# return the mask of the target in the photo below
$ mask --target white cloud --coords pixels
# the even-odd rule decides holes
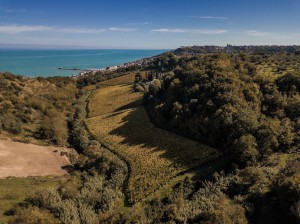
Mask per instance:
[[[255,36],[267,36],[271,34],[267,32],[262,32],[254,30],[250,30],[245,32],[246,35]]]
[[[164,28],[162,29],[156,29],[152,30],[152,32],[167,33],[182,33],[199,34],[205,34],[209,35],[214,34],[223,34],[229,31],[225,30],[217,29],[214,30],[200,29],[174,29]]]
[[[185,30],[181,29],[173,29],[163,28],[161,29],[153,29],[152,32],[169,33],[185,33]]]
[[[129,25],[149,25],[149,22],[133,22],[131,23],[126,23]]]
[[[8,25],[0,25],[0,33],[15,34],[25,32],[32,32],[47,31],[51,31],[52,29],[51,27],[43,26],[28,26]]]
[[[112,27],[107,29],[103,28],[95,29],[97,28],[58,28],[47,26],[37,26],[17,25],[1,25],[0,23],[0,33],[13,34],[15,34],[27,32],[40,32],[44,31],[51,32],[63,33],[78,34],[93,34],[107,32],[128,32],[135,31],[135,29],[124,28],[116,27]]]
[[[111,31],[124,32],[131,32],[136,30],[137,29],[124,28],[116,27],[112,27],[108,29]]]
[[[24,13],[28,12],[24,9],[12,9],[8,8],[10,9],[4,9],[4,12],[9,13]]]
[[[267,35],[268,39],[275,40],[292,40],[297,39],[298,41],[300,34],[300,33],[279,33],[281,34],[275,33],[277,34],[273,34],[268,36]]]
[[[6,8],[0,7],[0,9],[3,13],[16,14],[41,14],[44,12],[40,11],[29,11],[25,9],[21,8]]]
[[[0,7],[0,10],[6,13],[25,13],[28,11],[24,9],[19,9],[9,8]]]
[[[102,33],[108,31],[105,29],[93,29],[77,28],[51,28],[51,31],[56,32],[66,33],[83,34],[89,34]]]
[[[212,19],[223,20],[227,20],[230,18],[225,17],[211,16],[187,16],[190,18],[205,19]]]

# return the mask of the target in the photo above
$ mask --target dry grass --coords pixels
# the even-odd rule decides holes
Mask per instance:
[[[161,129],[156,128],[150,121],[144,108],[140,106],[141,93],[133,93],[131,85],[117,85],[99,88],[93,93],[89,101],[89,117],[86,122],[88,128],[94,137],[124,158],[130,165],[131,171],[128,186],[129,198],[131,202],[136,202],[141,200],[185,171],[195,168],[219,155],[217,150],[188,139],[173,134]],[[112,84],[114,80],[109,80]]]

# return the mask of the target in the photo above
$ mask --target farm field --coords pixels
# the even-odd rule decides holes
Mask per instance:
[[[179,176],[184,172],[198,167],[220,155],[217,150],[199,143],[160,129],[153,125],[148,116],[146,111],[141,105],[142,94],[133,92],[131,84],[120,84],[112,85],[114,80],[108,80],[109,86],[99,88],[94,91],[89,100],[88,108],[89,112],[86,122],[88,129],[94,137],[103,144],[126,160],[130,166],[130,175],[128,183],[128,188],[129,202],[134,203],[140,201],[163,186],[171,180]],[[126,80],[126,77],[121,78]]]

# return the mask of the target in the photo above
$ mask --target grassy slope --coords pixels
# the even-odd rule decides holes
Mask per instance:
[[[10,216],[5,216],[4,213],[11,209],[13,209],[17,204],[21,202],[27,197],[35,191],[44,189],[48,187],[56,187],[60,181],[63,177],[52,177],[39,177],[17,178],[12,177],[4,179],[0,179],[0,224],[5,223],[9,220]]]
[[[114,86],[114,80],[108,80],[98,89],[94,91],[89,100],[89,117],[86,122],[89,129],[95,138],[116,152],[128,161],[131,167],[131,172],[128,187],[129,195],[131,202],[136,202],[141,200],[158,189],[183,172],[195,168],[208,161],[217,157],[220,154],[214,149],[196,142],[157,128],[150,121],[144,108],[140,106],[142,94],[132,92],[132,86],[128,84],[124,84],[119,80],[115,83],[119,84]],[[128,81],[128,77],[119,77],[122,79]]]
[[[8,139],[24,142],[28,142],[39,145],[49,145],[50,141],[35,139],[34,134],[41,125],[46,120],[56,124],[55,129],[56,135],[60,137],[67,132],[66,122],[67,116],[71,107],[76,90],[76,85],[75,81],[67,78],[60,78],[38,79],[29,78],[0,73],[0,138]],[[11,209],[17,204],[21,202],[34,191],[44,189],[48,187],[56,187],[58,183],[63,177],[39,177],[17,178],[13,178],[0,179],[0,223],[6,223],[10,217],[4,215],[3,213]],[[11,126],[20,131],[17,133],[12,133],[7,130]],[[57,144],[63,144],[67,139],[63,139]],[[5,129],[3,126],[9,126]]]
[[[54,134],[58,139],[57,145],[64,145],[66,141],[66,126],[67,126],[66,122],[72,103],[75,98],[76,89],[76,85],[75,81],[69,78],[63,78],[36,79],[0,73],[0,132],[1,136],[24,142],[29,142],[35,144],[45,145],[46,141],[37,139],[35,137],[35,133],[40,126],[46,122],[50,124],[56,123],[55,127],[50,127],[54,130]],[[18,131],[12,131],[16,129]]]

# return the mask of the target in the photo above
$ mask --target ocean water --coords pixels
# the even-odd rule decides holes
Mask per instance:
[[[22,75],[31,77],[40,76],[46,77],[51,76],[70,76],[81,72],[77,70],[59,70],[58,67],[69,68],[75,68],[84,70],[89,69],[96,69],[111,66],[120,65],[126,62],[134,61],[143,58],[157,55],[167,51],[168,50],[0,50],[0,72],[8,71],[14,74]]]

